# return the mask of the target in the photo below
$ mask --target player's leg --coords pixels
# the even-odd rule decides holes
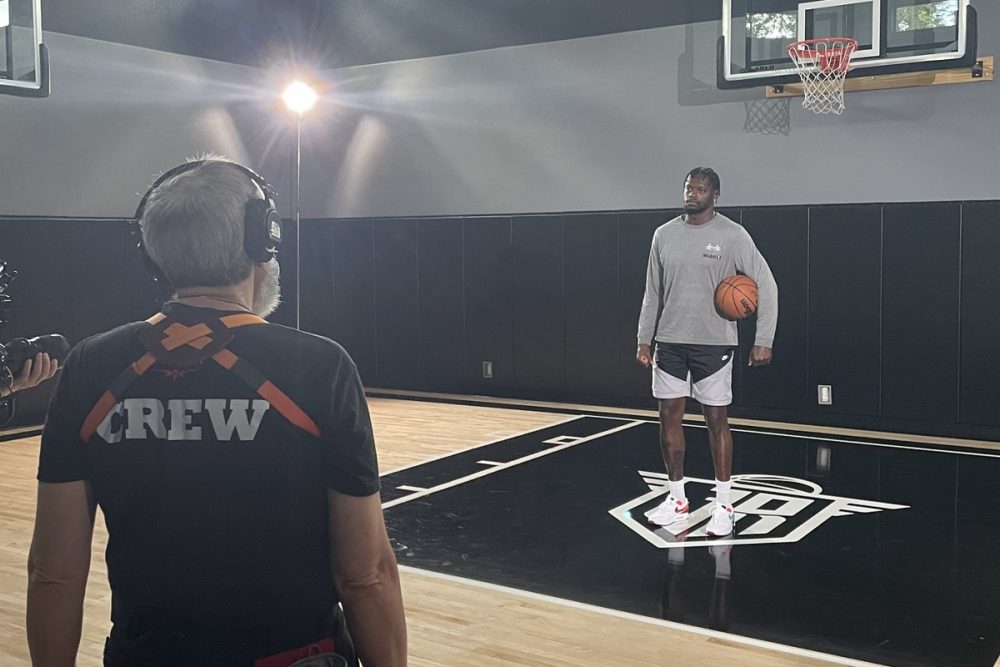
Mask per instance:
[[[689,505],[684,490],[684,474],[683,469],[686,444],[683,429],[683,418],[686,401],[686,397],[659,399],[660,433],[661,451],[668,476],[669,493],[664,501],[645,515],[649,521],[660,526],[666,526],[687,521]]]
[[[711,535],[722,536],[733,532],[734,517],[730,499],[733,443],[728,420],[728,406],[732,401],[732,366],[735,351],[731,348],[714,346],[701,346],[691,353],[694,398],[702,404],[705,417],[716,480],[716,502],[707,531]]]
[[[721,406],[703,405],[703,412],[705,416],[716,481],[729,482],[731,477],[733,447],[731,430],[728,421],[728,406]]]
[[[716,499],[707,531],[709,535],[718,536],[728,535],[733,531],[735,518],[731,501],[731,487],[732,453],[733,447],[731,430],[728,423],[727,406],[703,406],[707,424],[716,481]]]
[[[683,427],[683,417],[686,405],[686,398],[659,399],[660,440],[661,451],[666,470],[670,481],[682,481],[684,477],[684,460],[686,445]]]
[[[687,398],[690,394],[690,377],[687,365],[686,352],[683,346],[669,345],[657,343],[656,362],[653,369],[653,394],[658,400],[659,406],[661,451],[667,473],[670,492],[665,500],[655,508],[645,514],[651,522],[663,526],[687,520],[688,504],[684,491],[683,470],[686,443],[683,428],[683,417]]]

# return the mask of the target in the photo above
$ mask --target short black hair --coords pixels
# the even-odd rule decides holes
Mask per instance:
[[[693,177],[702,177],[711,182],[717,192],[721,192],[721,185],[719,176],[711,167],[696,167],[687,174],[684,182]]]

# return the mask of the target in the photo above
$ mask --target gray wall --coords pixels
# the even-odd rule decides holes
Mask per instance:
[[[436,215],[658,208],[676,206],[685,170],[700,163],[714,166],[723,176],[723,204],[735,206],[985,199],[1000,196],[994,167],[1000,146],[996,125],[1000,100],[998,82],[849,94],[844,116],[816,116],[792,102],[790,135],[763,136],[744,132],[744,98],[762,96],[761,90],[720,93],[714,89],[716,23],[666,28],[339,70],[327,74],[338,83],[327,107],[319,111],[305,135],[311,154],[304,167],[303,215],[322,217]],[[1000,2],[979,0],[980,54],[1000,56]]]
[[[214,151],[261,169],[283,193],[288,191],[288,151],[281,117],[273,112],[273,94],[269,99],[263,72],[258,69],[47,32],[45,38],[51,57],[52,95],[48,98],[36,99],[0,96],[0,216],[128,217],[134,209],[139,195],[157,174],[199,152]]]
[[[304,120],[303,215],[310,217],[398,216],[659,208],[676,206],[682,175],[694,164],[714,165],[723,175],[723,204],[741,206],[777,204],[986,199],[999,196],[993,166],[1000,142],[995,126],[1000,97],[998,82],[852,94],[844,117],[816,116],[792,104],[790,135],[746,134],[744,100],[762,91],[714,91],[716,23],[705,23],[340,70],[326,73],[334,83],[325,101]],[[153,175],[195,153],[215,150],[258,169],[278,188],[282,212],[291,212],[289,121],[277,109],[272,92],[278,88],[261,70],[133,47],[49,33],[54,94],[48,99],[0,98],[0,216],[126,217]],[[980,3],[980,53],[1000,55],[1000,3]]]

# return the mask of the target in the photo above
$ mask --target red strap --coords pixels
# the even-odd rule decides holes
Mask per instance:
[[[335,646],[333,640],[328,637],[319,641],[308,644],[277,654],[260,658],[255,661],[254,667],[288,667],[298,661],[310,657],[317,657],[335,652]]]

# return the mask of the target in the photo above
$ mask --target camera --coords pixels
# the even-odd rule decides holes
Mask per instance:
[[[26,360],[32,358],[38,353],[48,353],[52,360],[63,361],[69,351],[70,347],[66,338],[58,334],[50,334],[31,338],[15,338],[4,344],[0,344],[0,373],[11,378],[16,377],[20,372]]]
[[[30,338],[15,338],[0,346],[0,382],[9,386],[21,371],[26,360],[32,358],[38,353],[48,353],[51,358],[60,362],[64,360],[70,348],[68,341],[60,334],[49,334]],[[11,270],[5,260],[0,260],[0,330],[7,321],[6,315],[12,304],[12,299],[8,291],[11,284],[17,276],[17,271]]]

